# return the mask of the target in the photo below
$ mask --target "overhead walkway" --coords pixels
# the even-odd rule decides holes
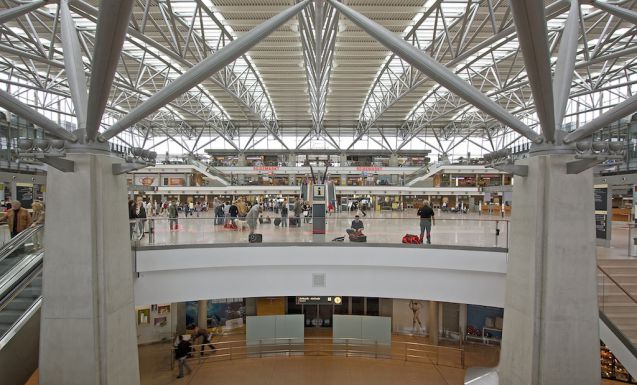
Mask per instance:
[[[438,162],[431,165],[423,167],[415,171],[408,176],[405,181],[405,186],[412,187],[416,185],[420,182],[422,182],[442,171],[446,173],[457,174],[480,174],[484,173],[493,174],[502,174],[502,172],[482,165],[451,165],[446,162]]]
[[[5,245],[0,251],[0,382],[4,385],[23,385],[38,366],[38,357],[40,322],[40,309],[42,301],[42,288],[43,250],[39,244],[43,231],[43,226],[37,226],[24,231]]]

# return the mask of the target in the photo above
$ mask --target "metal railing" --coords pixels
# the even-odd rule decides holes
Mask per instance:
[[[186,360],[213,362],[217,361],[269,357],[318,356],[357,357],[394,360],[460,368],[465,368],[465,349],[451,347],[425,344],[413,342],[393,341],[389,344],[378,343],[378,341],[352,338],[312,337],[304,338],[277,338],[262,340],[248,345],[245,339],[213,342],[214,350],[207,344],[192,345],[192,352]],[[175,367],[175,347],[170,347],[171,370]]]
[[[177,218],[171,219],[163,215],[131,221],[131,235],[136,247],[163,245],[223,244],[247,242],[248,224],[244,218],[213,217],[211,213],[206,213],[198,217],[181,215]],[[431,229],[433,244],[439,246],[457,246],[470,247],[509,248],[509,219],[481,217],[472,215],[443,213],[442,217],[436,215],[435,222]],[[284,227],[282,223],[275,226],[275,220],[281,220],[280,214],[272,212],[262,212],[263,223],[258,219],[255,231],[263,234],[263,243],[329,243],[339,237],[347,237],[347,231],[351,226],[353,213],[349,215],[335,214],[326,216],[325,236],[319,239],[312,234],[313,218],[310,212],[307,217],[302,216],[295,218],[292,211]],[[366,243],[392,243],[401,244],[404,234],[420,234],[420,219],[416,217],[405,218],[377,217],[369,214],[361,218],[364,224],[363,232],[367,237]],[[149,237],[142,238],[143,230]],[[228,227],[231,222],[234,226]]]
[[[634,323],[634,318],[637,313],[637,298],[629,292],[614,278],[603,268],[597,265],[598,275],[598,293],[600,314],[603,313],[605,322],[612,324],[616,336],[629,348],[634,352],[637,347],[636,341],[626,336],[622,330],[622,326],[628,326],[632,327]]]

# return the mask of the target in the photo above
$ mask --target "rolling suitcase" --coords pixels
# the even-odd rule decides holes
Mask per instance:
[[[249,243],[262,243],[262,234],[253,233],[255,234],[249,234]]]
[[[275,218],[274,221],[274,225],[276,226],[280,226],[281,222],[281,218]]]

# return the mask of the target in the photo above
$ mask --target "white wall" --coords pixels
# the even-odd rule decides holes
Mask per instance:
[[[277,245],[220,247],[215,246],[174,249],[141,250],[137,252],[137,270],[140,276],[135,281],[135,304],[164,303],[213,298],[313,295],[332,295],[395,298],[410,298],[503,307],[506,266],[506,252],[479,250],[438,249],[414,247],[362,246],[315,246],[281,246]],[[326,287],[312,287],[313,274],[325,274]]]

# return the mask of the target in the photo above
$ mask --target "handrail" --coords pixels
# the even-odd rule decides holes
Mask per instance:
[[[44,252],[40,251],[39,253],[31,254],[17,265],[12,268],[6,275],[6,277],[0,277],[0,311],[21,291],[32,282],[35,278],[43,269],[43,262]]]
[[[628,292],[613,278],[599,265],[597,265],[598,270],[599,270],[611,281],[625,294],[635,303],[637,304],[637,299],[634,297]]]
[[[599,310],[599,318],[630,352],[637,360],[637,348],[629,339],[609,318],[602,310]]]
[[[36,225],[36,226],[28,228],[21,232],[15,237],[5,244],[0,250],[0,262],[2,261],[10,255],[19,247],[25,243],[27,239],[37,231],[43,228],[44,225]]]
[[[379,359],[398,359],[406,362],[411,358],[426,359],[437,365],[448,366],[440,362],[440,351],[459,353],[459,367],[464,368],[465,358],[465,352],[464,348],[459,348],[405,341],[393,341],[389,344],[379,344],[378,341],[356,338],[310,337],[271,338],[259,340],[254,344],[248,345],[245,339],[225,341],[217,341],[201,344],[191,345],[193,358],[212,357],[209,353],[213,351],[204,349],[211,344],[215,345],[214,358],[260,358],[265,355],[280,354],[292,355],[301,353],[311,355],[324,353],[343,354],[347,357],[356,355]],[[175,348],[172,344],[170,350],[172,367]],[[431,356],[431,354],[436,354],[435,363]],[[393,349],[398,345],[399,349]],[[200,356],[198,349],[202,352]]]
[[[0,336],[0,349],[1,351],[15,335],[19,333],[24,326],[31,318],[41,307],[43,299],[41,295],[30,306],[11,327],[6,331],[4,335]]]

